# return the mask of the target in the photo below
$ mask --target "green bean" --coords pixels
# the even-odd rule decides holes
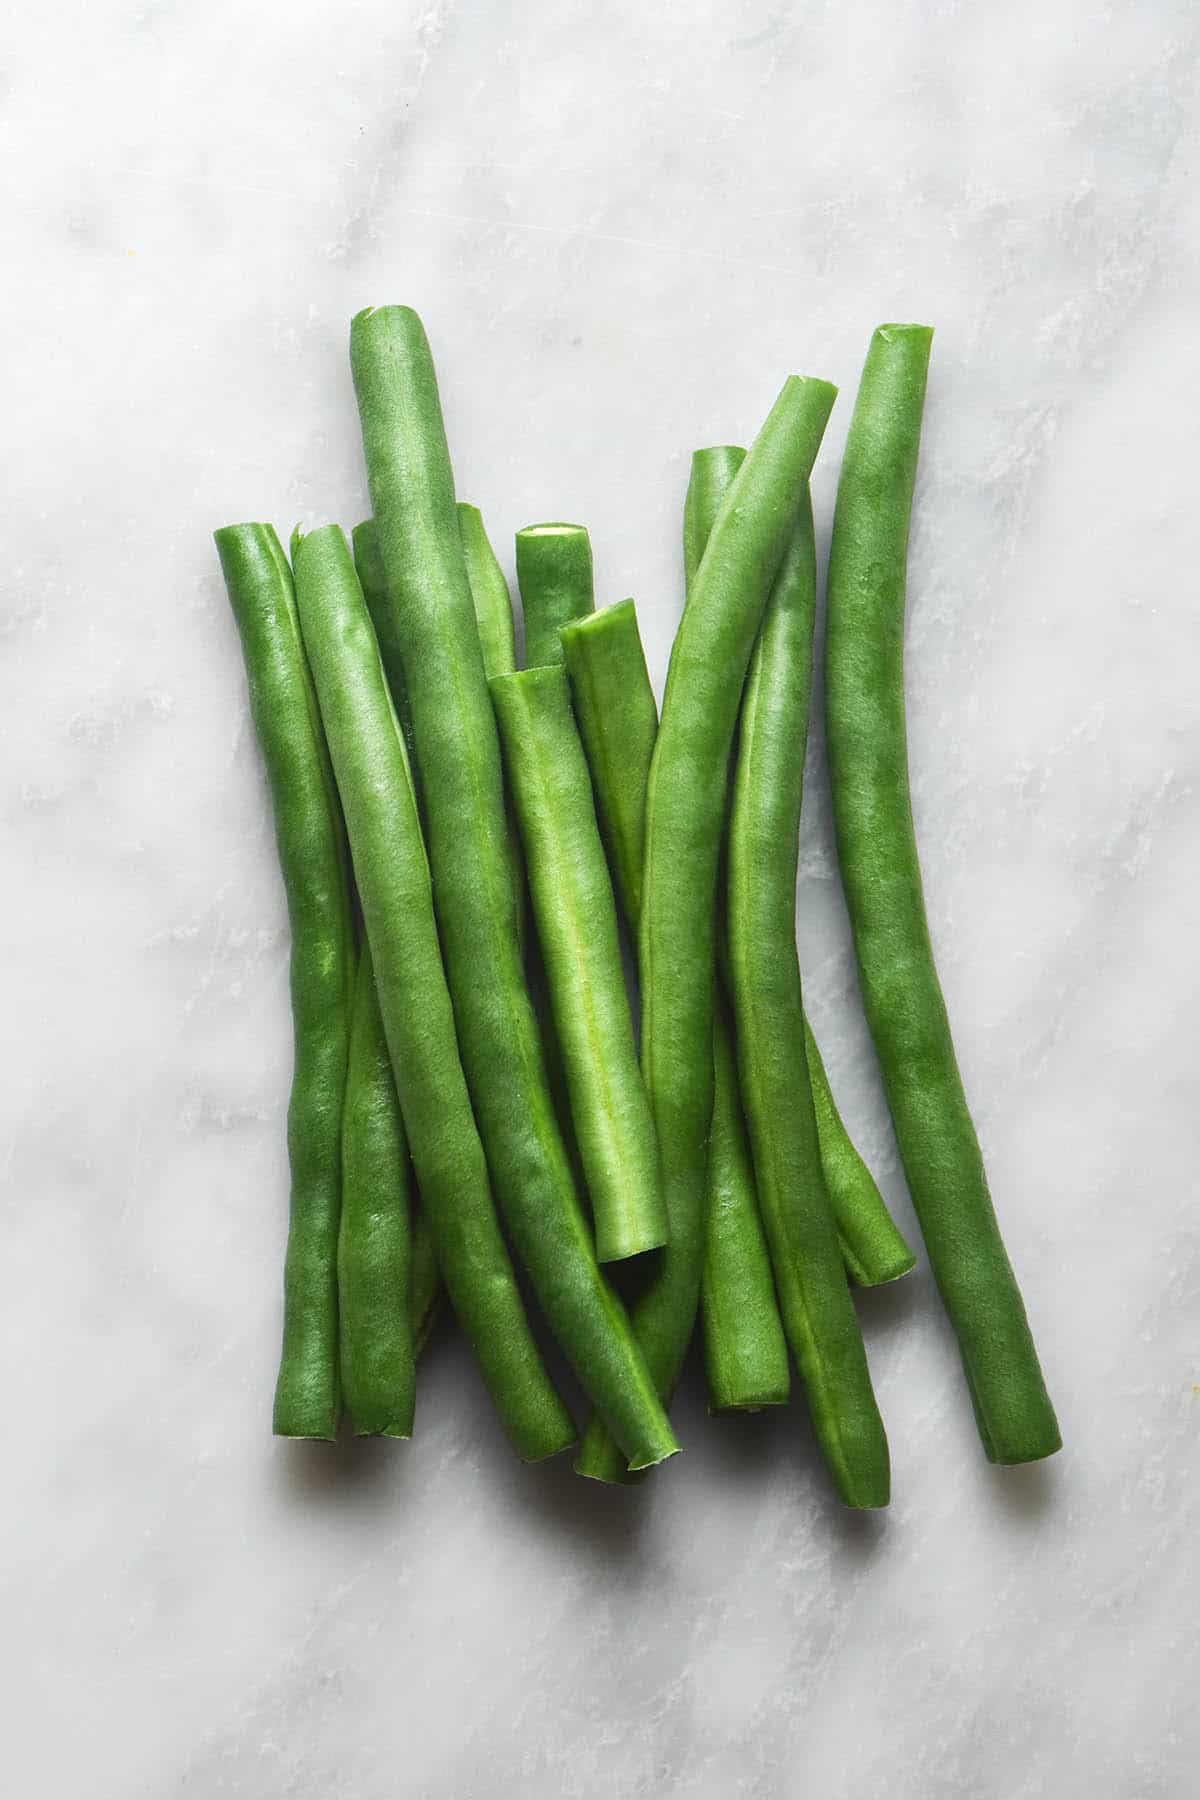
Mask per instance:
[[[729,759],[741,688],[763,609],[836,393],[828,383],[790,376],[735,481],[713,530],[676,637],[647,791],[644,890],[639,926],[639,964],[642,992],[642,1065],[660,1144],[670,1237],[655,1275],[636,1303],[635,1326],[661,1396],[668,1397],[676,1385],[695,1321],[705,1247],[706,1146],[713,1101],[712,1051],[717,879]],[[611,1480],[614,1454],[594,1421],[588,1428],[575,1467],[585,1474]]]
[[[738,1098],[728,1009],[719,999],[714,1016],[714,1099],[708,1158],[707,1226],[701,1304],[710,1399],[714,1410],[748,1409],[786,1401],[790,1386],[787,1348],[777,1310],[774,1281],[760,1217]],[[626,922],[635,936],[642,892],[645,791],[659,719],[631,599],[562,630],[562,638],[580,732],[587,751],[598,813]]]
[[[341,1381],[344,1403],[356,1434],[410,1438],[416,1393],[411,1313],[406,1303],[410,1280],[410,1220],[413,1195],[409,1155],[380,1013],[369,945],[363,944],[356,984],[342,1122],[342,1205],[338,1247],[338,1291]]]
[[[393,611],[388,602],[387,586],[379,544],[378,529],[373,519],[367,519],[353,528],[352,539],[355,568],[373,625],[398,719],[401,726],[419,807],[421,803],[419,771],[416,766],[415,749],[402,660]]]
[[[730,812],[728,864],[728,946],[737,1029],[739,1079],[760,1202],[785,1330],[804,1383],[816,1433],[843,1502],[858,1509],[886,1506],[890,1488],[889,1455],[825,1184],[807,1066],[795,919],[798,847],[816,599],[816,556],[811,505],[805,488],[795,529],[772,589],[746,680]]]
[[[851,1280],[860,1287],[882,1286],[903,1276],[915,1266],[916,1257],[893,1220],[874,1179],[852,1141],[841,1118],[818,1045],[806,1017],[804,1022],[806,1058],[826,1190],[834,1213],[843,1260]]]
[[[648,674],[633,599],[626,599],[563,628],[561,640],[572,691],[577,722],[590,770],[599,824],[626,924],[636,934],[642,898],[646,785],[658,727],[657,705]]]
[[[1057,1451],[1061,1441],[1017,1285],[1001,1238],[955,1055],[930,943],[910,801],[903,682],[903,649],[908,535],[931,337],[926,326],[884,325],[875,332],[866,359],[839,482],[828,575],[825,671],[828,745],[839,857],[870,1030],[876,1046],[903,1164],[939,1290],[956,1334],[987,1455],[1001,1464],[1034,1460]]]
[[[548,523],[526,527],[515,533],[516,563],[524,622],[525,664],[527,668],[562,664],[563,652],[559,637],[560,628],[593,612],[594,602],[592,549],[586,528],[574,524]]]
[[[572,714],[566,670],[558,667],[543,666],[491,680],[490,685],[520,827],[557,1036],[584,1174],[591,1197],[599,1261],[621,1260],[661,1246],[667,1238],[656,1136],[638,1063],[621,956],[613,891],[598,830],[589,773]]]
[[[428,801],[428,840],[438,920],[463,1060],[501,1211],[553,1332],[632,1465],[649,1466],[676,1452],[677,1443],[623,1308],[600,1272],[552,1104],[537,1025],[523,975],[508,864],[500,750],[464,565],[451,470],[432,359],[420,320],[409,308],[391,307],[359,313],[351,327],[351,359],[363,431],[367,470],[391,599],[397,613],[420,765]]]
[[[741,1106],[733,1047],[733,1027],[723,995],[718,992],[713,1043],[714,1065],[714,1100],[708,1150],[708,1212],[701,1309],[710,1402],[713,1411],[748,1411],[788,1402],[790,1390],[788,1355]]]
[[[806,1061],[816,1117],[822,1166],[848,1273],[858,1285],[875,1286],[899,1277],[914,1265],[916,1259],[898,1230],[875,1183],[849,1137],[834,1100],[816,1039],[805,1019]],[[746,453],[740,446],[722,445],[695,451],[685,509],[684,554],[689,585],[701,560],[712,523]]]
[[[517,667],[513,613],[508,585],[490,543],[478,508],[459,501],[457,508],[461,539],[486,674],[490,677],[513,672]]]
[[[452,1007],[441,961],[427,862],[404,745],[368,613],[341,529],[329,525],[293,541],[298,609],[344,812],[400,1108],[443,1280],[480,1364],[496,1408],[519,1454],[528,1461],[554,1454],[573,1440],[572,1422],[540,1362],[493,1206],[484,1156],[459,1058]]]
[[[392,611],[386,601],[386,582],[374,519],[368,519],[352,529],[354,565],[371,616],[410,763],[410,772],[420,807],[420,787],[398,643],[395,637]],[[429,1335],[436,1312],[440,1283],[430,1230],[421,1210],[414,1183],[411,1254],[410,1316],[415,1350],[418,1355]]]
[[[290,1223],[285,1267],[283,1342],[274,1402],[274,1433],[284,1437],[334,1439],[338,1423],[337,1235],[341,1202],[340,1129],[349,1040],[355,957],[345,835],[299,627],[291,571],[273,528],[259,523],[220,528],[214,537],[243,648],[253,716],[268,774],[291,933],[291,996],[294,1030],[294,1069],[288,1113],[288,1144],[291,1173]]]

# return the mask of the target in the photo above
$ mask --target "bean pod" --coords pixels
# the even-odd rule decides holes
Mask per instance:
[[[408,1438],[412,1433],[415,1397],[414,1347],[409,1296],[411,1268],[411,1218],[414,1196],[410,1160],[380,1013],[369,945],[363,944],[356,984],[342,1122],[342,1204],[338,1248],[338,1289],[341,1385],[345,1407],[356,1434]]]
[[[564,658],[559,633],[562,627],[594,611],[593,560],[589,534],[583,526],[563,523],[549,523],[525,527],[517,532],[515,542],[517,573],[524,621],[525,667],[561,665]]]
[[[719,997],[714,1017],[714,1100],[708,1150],[706,1229],[701,1306],[710,1401],[715,1411],[752,1409],[787,1401],[790,1385],[787,1347],[777,1309],[774,1280],[761,1222],[738,1096],[728,1008]],[[628,928],[635,936],[642,892],[645,795],[658,718],[632,600],[626,600],[563,630],[562,637],[580,732],[587,752],[598,814]]]
[[[619,943],[615,902],[597,823],[589,773],[573,717],[566,673],[561,667],[543,666],[491,680],[490,685],[519,822],[556,1032],[583,1170],[592,1202],[598,1258],[603,1262],[624,1259],[661,1246],[667,1238],[656,1135],[639,1069]]]
[[[281,1437],[334,1439],[339,1413],[337,1294],[337,1248],[341,1198],[340,1135],[354,980],[355,954],[345,833],[299,626],[291,571],[272,526],[247,523],[219,529],[214,536],[241,640],[249,684],[251,708],[268,775],[291,932],[291,997],[294,1031],[294,1070],[288,1112],[288,1145],[291,1170],[290,1220],[284,1282],[283,1342],[274,1402],[273,1429]]]
[[[837,391],[827,383],[790,376],[737,476],[713,529],[675,640],[647,790],[644,887],[639,926],[639,967],[642,995],[642,1064],[660,1145],[670,1238],[658,1270],[635,1305],[635,1328],[659,1392],[665,1400],[674,1390],[695,1322],[705,1247],[706,1149],[713,1099],[712,1047],[717,885],[729,759],[741,688],[764,606]],[[576,1465],[585,1474],[612,1479],[613,1454],[602,1430],[590,1425]]]
[[[914,1265],[915,1257],[896,1226],[876,1184],[850,1138],[835,1103],[817,1042],[805,1019],[806,1062],[817,1125],[823,1171],[848,1273],[859,1286],[874,1286],[896,1279]],[[746,453],[740,446],[722,445],[695,451],[685,508],[684,555],[689,584],[701,560],[712,523]],[[802,765],[805,747],[802,739],[796,747]]]
[[[299,612],[345,817],[401,1113],[446,1289],[479,1362],[494,1403],[521,1457],[536,1460],[565,1449],[574,1436],[572,1421],[541,1364],[493,1205],[485,1159],[464,1078],[433,908],[429,873],[406,752],[365,602],[341,530],[331,525],[296,539],[293,554]]]
[[[509,864],[500,749],[468,583],[435,372],[421,320],[408,308],[390,307],[360,313],[351,324],[351,359],[390,604],[395,610],[427,810],[427,831],[437,916],[463,1061],[501,1211],[552,1329],[631,1465],[650,1466],[679,1448],[622,1305],[600,1273],[550,1095],[541,1043],[523,972]]]
[[[752,1148],[757,1187],[786,1335],[802,1375],[816,1434],[842,1500],[855,1508],[883,1507],[890,1493],[889,1455],[824,1179],[808,1073],[795,921],[798,847],[816,599],[816,556],[811,507],[805,488],[797,522],[766,609],[746,681],[730,810],[728,862],[728,948],[737,1030],[739,1085]]]
[[[1018,1287],[1002,1241],[961,1079],[929,937],[909,789],[903,672],[907,547],[932,332],[921,325],[883,325],[875,332],[866,359],[839,480],[828,575],[825,664],[826,724],[838,851],[868,1021],[875,1042],[906,1177],[943,1301],[957,1337],[981,1435],[988,1458],[1004,1464],[1052,1455],[1062,1444]]]

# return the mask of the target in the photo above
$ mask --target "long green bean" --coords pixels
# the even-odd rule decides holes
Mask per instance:
[[[500,751],[468,585],[434,366],[422,325],[410,308],[388,307],[359,313],[351,327],[351,358],[373,504],[390,595],[401,636],[419,762],[428,802],[428,842],[439,928],[464,1064],[500,1207],[551,1327],[630,1464],[649,1467],[679,1448],[623,1308],[600,1273],[553,1108],[536,1021],[523,977],[508,864]]]
[[[730,813],[728,863],[728,948],[737,1026],[739,1084],[751,1142],[757,1187],[785,1330],[804,1383],[817,1436],[843,1502],[859,1509],[885,1506],[890,1492],[889,1454],[825,1185],[807,1067],[795,914],[798,846],[816,598],[816,553],[808,489],[764,614],[744,691]]]
[[[333,1439],[338,1425],[337,1241],[341,1200],[340,1131],[350,1029],[355,957],[345,836],[315,697],[300,635],[291,570],[272,526],[245,523],[219,529],[214,536],[243,648],[252,710],[271,789],[291,933],[291,993],[296,1054],[287,1122],[292,1195],[284,1284],[283,1344],[274,1402],[274,1431],[278,1436]]]
[[[932,332],[919,325],[883,325],[873,335],[864,367],[839,481],[828,576],[825,669],[828,744],[838,851],[864,996],[908,1184],[946,1310],[956,1333],[984,1447],[991,1461],[1016,1464],[1056,1452],[1062,1442],[1020,1295],[1000,1233],[960,1076],[929,937],[909,793],[903,671],[907,546]]]
[[[710,1398],[714,1410],[749,1409],[787,1401],[790,1385],[787,1347],[777,1310],[774,1281],[761,1222],[738,1096],[728,1008],[719,997],[714,1016],[714,1099],[708,1151],[705,1250],[700,1303]],[[586,747],[598,814],[627,924],[635,936],[642,893],[645,792],[658,724],[657,708],[646,665],[633,602],[628,599],[563,630],[562,638],[580,732]]]
[[[915,1264],[915,1256],[898,1230],[874,1180],[850,1138],[835,1104],[817,1042],[805,1019],[806,1064],[816,1117],[823,1171],[848,1273],[859,1286],[876,1286],[900,1277]],[[684,556],[689,585],[698,569],[713,521],[746,454],[740,446],[721,445],[695,451],[685,507]]]
[[[401,1112],[443,1279],[504,1424],[521,1456],[531,1461],[563,1450],[573,1437],[572,1422],[541,1364],[493,1207],[485,1160],[462,1069],[434,915],[429,872],[406,754],[366,605],[341,530],[330,525],[293,540],[293,558],[299,614],[342,802]]]
[[[639,927],[639,966],[642,988],[642,1064],[660,1143],[670,1236],[658,1270],[636,1304],[634,1325],[659,1391],[665,1400],[675,1387],[695,1322],[705,1246],[706,1146],[713,1101],[712,1050],[717,878],[729,759],[740,692],[765,603],[837,391],[827,383],[790,376],[737,476],[712,532],[676,637],[647,791],[644,888]],[[611,1480],[614,1458],[605,1433],[594,1421],[587,1430],[576,1465],[582,1473]]]
[[[572,712],[566,671],[560,667],[541,666],[490,681],[519,822],[573,1123],[592,1205],[598,1256],[602,1262],[627,1258],[663,1245],[667,1231],[656,1137],[638,1061],[621,957],[614,896],[597,824],[590,778]]]

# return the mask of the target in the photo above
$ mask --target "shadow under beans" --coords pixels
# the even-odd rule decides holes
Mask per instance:
[[[984,1474],[984,1483],[989,1501],[997,1506],[1014,1523],[1025,1525],[1039,1524],[1057,1503],[1061,1481],[1061,1450],[1055,1456],[1032,1463],[1009,1465],[987,1465]]]
[[[355,1436],[344,1424],[337,1442],[276,1439],[271,1464],[271,1485],[287,1503],[301,1507],[372,1503],[387,1497],[389,1504],[405,1477],[405,1457],[411,1446],[405,1440]]]

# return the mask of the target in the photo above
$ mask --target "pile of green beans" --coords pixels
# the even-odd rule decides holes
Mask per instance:
[[[457,499],[432,354],[420,318],[392,305],[356,315],[349,345],[373,513],[346,538],[336,524],[293,533],[289,557],[269,524],[228,525],[215,533],[271,796],[290,931],[294,1061],[287,1125],[291,1186],[274,1433],[297,1438],[413,1436],[423,1353],[444,1294],[515,1453],[531,1462],[574,1449],[580,1475],[627,1484],[680,1450],[668,1411],[694,1337],[701,1340],[713,1414],[781,1408],[801,1389],[836,1493],[851,1508],[886,1506],[891,1466],[854,1295],[906,1274],[916,1259],[843,1123],[804,1005],[796,935],[797,877],[818,581],[810,477],[837,392],[830,382],[790,375],[748,451],[730,444],[695,452],[683,510],[684,594],[660,715],[631,599],[597,609],[591,536],[583,524],[527,524],[514,535],[521,622],[479,508]],[[933,961],[909,798],[903,671],[907,549],[931,337],[925,326],[883,325],[871,339],[840,472],[829,565],[823,678],[837,851],[865,1004],[910,1195],[961,1356],[983,1449],[995,1464],[1034,1460],[1059,1449],[1059,1431],[990,1198]],[[569,1374],[592,1410],[581,1432],[564,1395]]]

